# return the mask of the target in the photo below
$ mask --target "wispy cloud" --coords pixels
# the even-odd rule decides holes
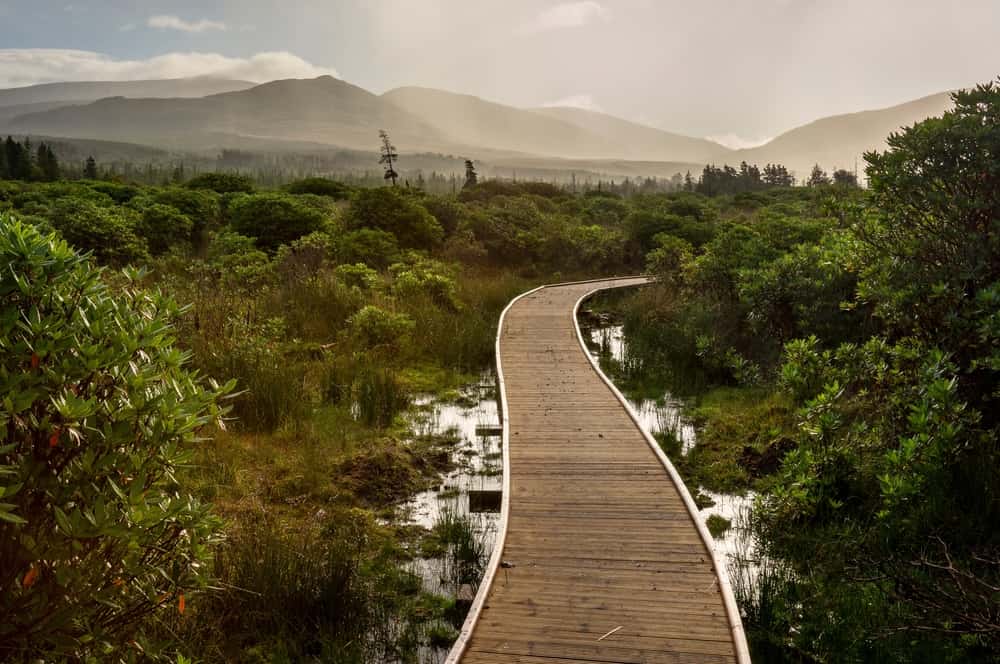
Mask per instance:
[[[579,2],[571,2],[555,5],[543,11],[537,15],[520,29],[521,34],[531,34],[556,30],[581,27],[602,20],[607,20],[610,16],[609,10],[594,0],[584,0]]]
[[[238,79],[259,82],[285,78],[311,78],[326,74],[340,77],[336,69],[315,65],[289,52],[262,52],[247,58],[234,58],[215,53],[168,53],[146,59],[134,60],[120,60],[104,54],[89,51],[54,49],[0,49],[0,88],[56,81],[75,81],[126,80],[179,78],[202,76]]]
[[[602,107],[596,103],[593,97],[588,94],[582,94],[578,95],[574,95],[544,103],[542,107],[565,107],[576,108],[590,111],[603,112]]]
[[[187,21],[176,16],[172,15],[157,15],[149,18],[147,22],[148,27],[167,30],[174,30],[191,33],[199,33],[213,30],[222,31],[228,30],[226,24],[221,22],[209,20],[204,18],[196,21]]]

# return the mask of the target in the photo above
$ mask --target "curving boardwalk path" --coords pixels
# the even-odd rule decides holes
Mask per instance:
[[[636,423],[628,406],[590,360],[576,326],[575,309],[583,297],[598,290],[644,284],[642,277],[547,286],[525,294],[511,303],[501,319],[497,347],[504,436],[505,486],[500,536],[494,555],[461,634],[447,660],[451,663],[564,664],[570,662],[749,662],[740,621],[725,577],[717,574],[706,531],[693,516],[694,505],[669,462]]]

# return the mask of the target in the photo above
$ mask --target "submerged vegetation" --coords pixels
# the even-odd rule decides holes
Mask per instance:
[[[403,185],[361,189],[318,177],[266,191],[244,174],[212,173],[160,186],[110,179],[0,181],[0,253],[9,268],[0,277],[4,441],[0,445],[0,599],[2,656],[25,659],[257,661],[412,661],[453,641],[464,615],[454,600],[428,591],[410,565],[418,555],[440,557],[447,586],[476,585],[490,552],[461,514],[446,512],[427,530],[405,523],[397,507],[452,469],[454,437],[416,434],[408,418],[420,394],[453,392],[491,363],[498,315],[510,298],[537,283],[648,270],[659,281],[624,301],[630,352],[619,367],[631,392],[667,384],[691,401],[689,415],[700,427],[697,446],[663,433],[660,442],[685,477],[710,492],[753,490],[758,496],[749,525],[759,551],[753,570],[738,568],[733,579],[755,655],[763,661],[988,661],[1000,646],[997,608],[1000,583],[998,405],[1000,270],[1000,88],[986,86],[956,95],[956,110],[892,137],[888,153],[868,155],[869,191],[841,172],[834,183],[816,172],[807,187],[794,187],[783,167],[714,168],[675,193],[572,191],[541,182],[504,182],[473,177],[454,195],[434,195]],[[731,525],[720,517],[711,527],[717,537]]]

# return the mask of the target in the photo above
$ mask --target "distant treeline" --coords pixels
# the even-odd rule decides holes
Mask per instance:
[[[56,155],[49,145],[44,142],[39,143],[37,148],[33,148],[30,138],[25,138],[23,142],[17,142],[9,135],[3,143],[3,148],[0,152],[0,179],[8,179],[30,181],[54,181],[60,178],[60,166]]]
[[[714,165],[705,166],[700,178],[695,185],[688,176],[685,183],[688,190],[692,190],[711,196],[758,191],[778,187],[791,187],[796,185],[796,179],[783,164],[767,164],[762,170],[756,165],[751,165],[744,161],[740,165],[738,170],[728,165],[719,168]],[[858,181],[855,173],[842,169],[835,171],[832,180],[817,164],[813,169],[809,178],[801,183],[805,186],[819,186],[833,184],[858,187]]]
[[[18,141],[8,136],[0,158],[0,180],[51,181],[59,179],[98,179],[148,185],[179,184],[205,173],[229,173],[249,177],[256,185],[267,188],[279,188],[299,180],[318,175],[335,179],[352,187],[363,188],[381,186],[385,183],[384,175],[369,153],[349,150],[332,150],[326,153],[306,153],[292,152],[270,153],[223,149],[216,157],[193,155],[178,156],[162,151],[123,144],[80,145],[56,140],[40,141],[36,149],[30,136]],[[545,168],[517,169],[480,165],[484,178],[505,182],[546,182],[570,193],[594,191],[613,193],[625,197],[636,195],[685,191],[702,193],[708,196],[729,195],[797,185],[798,181],[783,164],[767,164],[763,168],[743,162],[738,167],[707,165],[697,178],[689,171],[668,177],[614,176],[588,171],[562,171]],[[403,156],[399,171],[399,184],[433,194],[456,194],[464,184],[464,160],[453,155],[425,153]],[[856,174],[845,170],[835,171],[832,178],[816,165],[808,179],[801,180],[800,184],[807,186],[834,184],[857,186]],[[106,150],[109,158],[98,160],[86,155],[85,149]]]

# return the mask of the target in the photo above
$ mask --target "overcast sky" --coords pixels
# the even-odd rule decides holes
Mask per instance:
[[[991,80],[1000,75],[1000,0],[587,0],[567,2],[539,0],[45,0],[0,0],[0,88],[56,80],[151,78],[214,74],[259,80],[332,74],[378,93],[404,84],[438,87],[520,106],[563,104],[593,108],[682,133],[720,138],[731,144],[758,141],[825,115],[885,106],[937,92]]]

